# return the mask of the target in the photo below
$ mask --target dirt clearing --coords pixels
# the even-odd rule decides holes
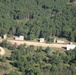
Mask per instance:
[[[0,55],[4,55],[5,54],[5,50],[1,47],[0,48]]]

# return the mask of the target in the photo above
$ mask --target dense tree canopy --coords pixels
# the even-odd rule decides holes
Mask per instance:
[[[29,46],[28,46],[25,44],[18,46],[15,45],[17,44],[12,45],[8,44],[7,41],[8,40],[4,40],[0,45],[10,50],[11,50],[11,54],[10,57],[0,56],[0,71],[5,70],[6,70],[4,75],[69,75],[67,74],[72,75],[76,75],[76,49],[62,52],[61,50],[61,53],[59,49],[58,52],[55,48],[55,50],[49,47],[45,48],[39,47],[34,47],[33,45]],[[11,71],[7,73],[6,73],[9,68],[8,64],[7,63],[6,64],[7,60],[9,60],[9,64],[13,66],[11,67],[15,67],[16,70],[14,72],[13,68],[12,71]]]
[[[73,2],[76,2],[76,0],[0,0],[0,36],[4,35],[2,34],[17,35],[24,35],[26,40],[32,40],[36,38],[43,37],[48,40],[46,41],[50,43],[54,40],[53,38],[49,38],[51,35],[51,37],[55,36],[58,37],[62,37],[66,38],[71,41],[76,41],[76,4]],[[57,52],[59,51],[53,52],[51,48],[47,47],[46,49],[42,49],[42,47],[35,48],[34,46],[28,46],[28,47],[24,44],[25,45],[20,45],[20,47],[16,47],[16,44],[12,46],[11,47],[9,43],[8,45],[6,40],[4,40],[1,44],[1,46],[6,47],[12,51],[11,57],[8,59],[13,62],[9,63],[16,68],[19,70],[15,71],[8,72],[10,73],[8,74],[4,74],[7,75],[20,75],[18,74],[25,75],[76,75],[76,49],[71,51],[67,51],[63,53]],[[5,70],[9,68],[7,64],[4,64],[4,62],[6,63],[7,58],[2,56],[0,56],[0,71],[4,69],[6,69]]]
[[[67,51],[63,53],[61,53],[58,51],[54,52],[50,49],[52,48],[47,47],[46,49],[41,48],[41,47],[36,49],[34,46],[25,47],[27,46],[24,45],[22,45],[16,49],[15,50],[12,54],[10,58],[13,62],[12,61],[12,65],[19,69],[19,70],[22,74],[23,75],[68,75],[66,74],[72,75],[76,75],[76,49],[74,50]]]
[[[75,37],[76,31],[75,29],[76,25],[76,5],[68,2],[71,2],[71,0],[47,0],[49,1],[43,0],[0,0],[0,34],[1,36],[6,33],[14,35],[21,35],[21,34],[25,36],[25,38],[30,40],[31,39],[37,38],[39,37],[43,37],[47,38],[47,36],[53,36],[64,37],[72,41],[76,41],[76,35]]]

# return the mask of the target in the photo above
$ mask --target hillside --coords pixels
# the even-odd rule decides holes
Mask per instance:
[[[0,75],[69,75],[67,74],[72,75],[76,75],[76,49],[72,50],[66,51],[65,52],[60,49],[60,50],[56,48],[57,49],[53,49],[49,47],[44,48],[40,47],[36,47],[32,45],[31,46],[27,46],[26,44],[21,45],[18,47],[15,46],[17,45],[10,46],[10,44],[8,44],[5,42],[0,45],[6,48],[4,48],[6,52],[4,56],[0,56]]]
[[[0,35],[3,36],[1,35],[8,33],[6,34],[13,35],[23,35],[26,37],[24,38],[30,40],[41,37],[45,37],[47,40],[47,37],[52,36],[62,37],[66,38],[71,41],[76,41],[76,34],[75,36],[76,32],[75,28],[76,26],[76,5],[71,3],[69,4],[67,4],[71,1],[67,0],[47,0],[49,1],[43,0],[30,0],[32,1],[28,0],[29,1],[25,0],[0,0]]]
[[[76,0],[0,0],[0,49],[1,47],[0,52],[3,55],[0,55],[0,75],[76,75],[76,50],[75,46],[72,51],[71,49],[73,48],[68,48],[71,50],[66,50],[61,48],[63,47],[65,48],[69,42],[76,44]],[[65,40],[65,43],[61,44],[54,43],[52,42],[56,40],[59,39],[59,40],[64,42]],[[39,43],[39,38],[41,38],[45,39],[44,43]],[[23,38],[23,40],[22,41],[18,39],[18,40],[14,39],[15,37],[17,38],[21,38],[20,37],[21,34]],[[4,40],[3,34],[7,34],[7,39]],[[72,46],[69,43],[70,47]],[[16,36],[20,36],[19,37],[17,37]],[[5,52],[2,52],[3,51]]]

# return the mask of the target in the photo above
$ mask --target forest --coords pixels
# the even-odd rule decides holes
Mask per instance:
[[[10,49],[12,53],[11,53],[10,57],[0,56],[0,71],[4,70],[5,73],[2,75],[76,75],[76,49],[62,52],[58,51],[60,50],[55,50],[55,51],[49,47],[45,48],[45,49],[41,47],[36,47],[32,45],[31,46],[27,46],[26,44],[21,45],[18,47],[15,46],[17,45],[11,46],[9,45],[11,44],[7,44],[5,40],[2,44],[1,42],[1,46],[9,49],[9,51]],[[13,66],[12,67],[12,68],[15,67],[15,69],[11,70],[9,73],[6,71],[10,70],[9,64]],[[6,65],[7,60],[10,61],[8,65],[7,63]]]
[[[0,0],[0,36],[4,35],[2,34],[15,35],[24,35],[26,40],[32,40],[37,38],[44,37],[46,39],[51,36],[62,37],[63,37],[71,41],[76,41],[76,28],[75,30],[76,24],[76,3],[75,5],[76,0],[47,0],[49,1],[43,0]]]
[[[0,36],[3,36],[3,34],[7,34],[13,36],[25,35],[24,36],[26,41],[27,40],[31,40],[43,37],[46,39],[51,36],[54,37],[59,37],[68,39],[70,41],[76,42],[76,21],[76,0],[0,0]],[[2,47],[7,51],[6,54],[7,55],[1,56],[0,54],[0,75],[3,70],[4,72],[4,74],[2,75],[76,75],[76,49],[67,51],[61,52],[55,50],[55,51],[51,48],[49,47],[45,48],[45,49],[41,47],[35,47],[31,45],[32,46],[26,46],[26,44],[21,45],[18,47],[16,47],[16,44],[12,46],[9,46],[11,45],[7,43],[7,40],[4,40],[0,45]],[[8,58],[8,54],[10,51],[10,55]],[[11,70],[10,68],[11,66]]]

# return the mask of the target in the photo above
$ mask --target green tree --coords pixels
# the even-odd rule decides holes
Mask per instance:
[[[45,50],[46,54],[50,56],[52,53],[52,51],[50,47],[47,47]]]
[[[32,34],[30,34],[28,37],[29,40],[32,40],[36,37]]]
[[[49,43],[53,43],[54,42],[54,38],[48,38],[47,41]]]
[[[9,45],[7,42],[7,40],[3,40],[1,44],[2,47],[8,47]]]

